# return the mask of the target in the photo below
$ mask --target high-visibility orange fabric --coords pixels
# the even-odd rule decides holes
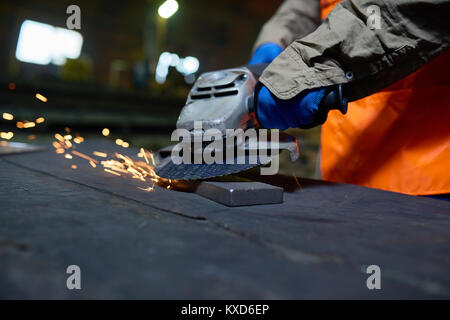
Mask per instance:
[[[334,110],[329,113],[328,119],[322,128],[321,146],[321,164],[322,176],[324,180],[343,182],[415,195],[425,195],[450,193],[450,51],[447,51],[409,76],[383,90],[365,98],[349,104],[347,116]],[[321,0],[322,17],[325,17],[340,0]]]

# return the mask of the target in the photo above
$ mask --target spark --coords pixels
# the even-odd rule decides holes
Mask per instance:
[[[36,119],[35,122],[39,124],[44,122],[45,120],[45,118],[44,117],[40,117]]]
[[[294,174],[293,176],[294,180],[295,180],[298,187],[301,188],[302,188],[301,185],[298,180],[296,176]]]
[[[72,138],[72,136],[70,135],[65,135],[64,138],[66,140],[71,140]]]
[[[102,135],[104,136],[108,136],[110,134],[110,130],[108,128],[104,128],[102,131]]]
[[[71,168],[73,169],[77,169],[77,165],[72,165]]]
[[[96,168],[96,164],[92,161],[89,161],[89,164],[94,168]]]
[[[149,164],[148,158],[147,158],[145,150],[142,148],[140,150],[142,155],[143,155],[144,158],[147,164]]]
[[[154,153],[150,153],[150,156],[152,161],[152,165],[155,165],[155,162],[153,154]]]
[[[65,156],[63,156],[67,159],[72,159],[73,158],[71,154],[65,154]]]
[[[0,132],[0,138],[4,139],[9,140],[14,136],[14,133],[12,132]]]
[[[35,123],[33,122],[26,122],[23,124],[23,128],[30,128],[35,127]]]
[[[129,147],[129,143],[127,142],[123,142],[122,145],[122,147],[127,148]]]
[[[120,174],[114,171],[110,170],[106,168],[104,168],[104,171],[114,174],[118,176],[122,176]]]
[[[85,159],[91,162],[95,163],[99,163],[98,160],[92,158],[82,153],[75,150],[71,150],[73,151],[71,153],[75,155]]]
[[[62,148],[57,148],[56,151],[57,154],[61,154],[65,152],[66,151]]]
[[[96,151],[94,151],[93,154],[99,157],[107,158],[105,157],[107,157],[107,153],[100,152]]]
[[[14,118],[14,116],[12,114],[8,113],[3,113],[2,117],[4,118],[2,119],[9,120],[13,120]]]
[[[116,139],[115,142],[116,144],[121,146],[123,144],[123,140],[121,139]]]
[[[16,123],[17,128],[21,129],[24,128],[24,123],[20,121]]]
[[[55,138],[61,142],[64,142],[64,140],[63,136],[58,133],[57,132],[54,136]]]
[[[150,192],[154,190],[154,185],[148,187],[147,188],[137,187],[138,189],[148,192]]]
[[[41,101],[43,102],[47,102],[47,98],[41,94],[40,93],[36,93],[35,97]]]
[[[82,137],[78,137],[80,136],[76,137],[72,140],[76,143],[79,144],[83,142],[84,140],[84,138]]]

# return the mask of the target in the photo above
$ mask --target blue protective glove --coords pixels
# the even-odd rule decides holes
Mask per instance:
[[[258,119],[262,127],[269,129],[277,128],[283,130],[288,128],[307,127],[311,125],[320,124],[324,122],[327,114],[324,114],[319,111],[319,105],[326,92],[325,88],[314,89],[301,94],[289,100],[281,100],[276,97],[263,85],[257,94],[257,106],[256,111]]]
[[[264,63],[270,63],[283,51],[282,47],[277,44],[273,43],[265,43],[261,45],[255,50],[255,51],[249,62],[250,65]]]

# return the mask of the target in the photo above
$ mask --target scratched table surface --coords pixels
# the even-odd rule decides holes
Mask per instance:
[[[69,161],[50,148],[46,151],[0,157],[0,298],[125,299],[258,299],[361,298],[365,299],[396,298],[450,298],[450,202],[404,195],[350,185],[300,179],[300,187],[292,177],[280,176],[263,177],[259,180],[285,188],[283,204],[229,208],[193,193],[176,191],[157,187],[153,193],[137,189],[147,185],[134,179],[115,176],[99,168],[92,168],[85,159],[75,157]],[[120,150],[125,154],[136,155],[137,150],[119,148],[110,142],[81,143],[77,150],[92,155],[93,150],[111,152]],[[68,290],[66,267],[77,264],[81,270],[81,290]],[[365,270],[370,264],[381,267],[381,290],[368,290],[366,280],[370,275]],[[257,175],[248,173],[243,175],[257,179]],[[76,170],[71,169],[72,164],[79,166]]]

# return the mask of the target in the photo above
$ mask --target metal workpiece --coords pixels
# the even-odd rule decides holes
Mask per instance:
[[[197,188],[196,193],[204,197],[219,203],[232,207],[239,206],[257,205],[283,203],[283,190],[282,188],[259,182],[218,182],[202,181]]]

